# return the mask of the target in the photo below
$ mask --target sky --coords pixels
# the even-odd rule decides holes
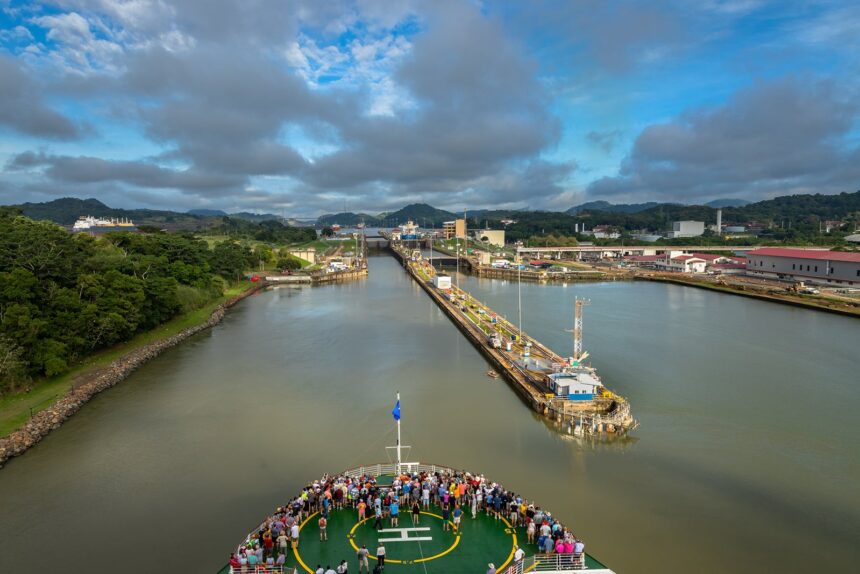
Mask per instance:
[[[553,0],[510,1],[440,0],[65,0],[38,2],[0,0],[0,204],[92,196],[113,207],[185,210],[199,208],[278,213],[298,218],[343,211],[378,213],[418,201],[453,210],[485,208],[562,210],[586,201],[700,203],[719,198],[755,200],[796,193],[835,193],[860,189],[860,3],[848,1],[721,0],[681,1]]]

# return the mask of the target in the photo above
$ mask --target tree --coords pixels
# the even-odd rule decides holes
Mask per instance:
[[[26,376],[27,364],[24,358],[24,350],[13,341],[5,336],[0,335],[0,394],[7,391],[12,390],[16,387],[19,381],[23,380]]]
[[[321,234],[324,237],[333,237],[335,233],[332,227],[327,226],[322,229]]]
[[[302,265],[301,261],[297,258],[290,256],[283,256],[278,259],[276,264],[277,268],[282,271],[287,270],[296,270],[301,269]]]
[[[225,240],[215,245],[210,255],[209,260],[212,271],[226,278],[235,278],[242,274],[247,269],[254,265],[254,258],[249,248],[233,241]]]
[[[271,262],[274,258],[273,249],[267,245],[263,244],[258,244],[254,249],[254,255],[257,260],[263,263]]]

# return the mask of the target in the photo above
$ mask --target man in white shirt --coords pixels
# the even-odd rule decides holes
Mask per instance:
[[[380,543],[378,548],[377,549],[377,557],[380,567],[384,567],[385,559],[385,549],[384,544]]]
[[[517,545],[514,555],[515,571],[519,574],[523,572],[523,563],[525,556],[525,551],[518,546]]]

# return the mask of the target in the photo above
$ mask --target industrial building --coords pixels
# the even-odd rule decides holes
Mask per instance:
[[[677,221],[673,223],[673,229],[669,232],[668,237],[672,238],[693,237],[697,237],[704,234],[705,226],[704,222],[698,221]]]
[[[692,255],[674,252],[670,252],[665,255],[663,260],[656,263],[657,268],[663,270],[672,272],[693,273],[701,273],[705,272],[707,263],[704,259],[699,258]]]
[[[785,248],[762,248],[748,252],[747,274],[779,279],[789,279],[814,283],[851,285],[860,284],[860,252],[841,252],[822,250],[812,250]]]
[[[474,231],[474,238],[478,241],[503,248],[505,244],[505,230],[497,230],[483,229]]]
[[[445,239],[451,239],[455,238],[466,239],[466,223],[465,219],[457,219],[452,221],[443,222],[443,233]]]

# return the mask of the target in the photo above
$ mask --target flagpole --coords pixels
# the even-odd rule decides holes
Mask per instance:
[[[400,420],[400,416],[398,416],[397,421],[397,471],[398,475],[401,474],[401,435]],[[399,391],[397,394],[397,403],[399,406],[400,396]]]

